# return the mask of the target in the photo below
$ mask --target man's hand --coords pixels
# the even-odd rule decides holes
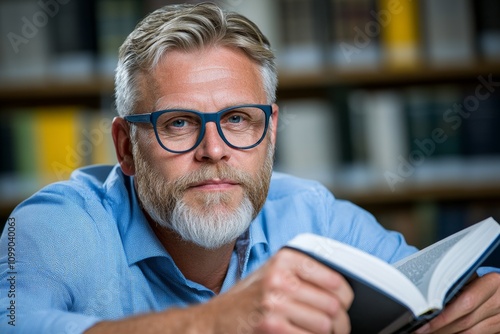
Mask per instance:
[[[341,275],[303,254],[289,249],[285,249],[280,251],[260,269],[238,284],[228,292],[217,297],[205,305],[214,318],[214,332],[247,333],[350,333],[350,322],[347,313],[353,299],[353,293],[349,285]]]
[[[441,334],[454,333],[478,333],[482,334],[493,333],[500,333],[500,274],[495,273],[491,273],[476,279],[466,286],[456,299],[445,308],[442,313],[426,325],[420,329],[415,333],[437,333]]]
[[[87,330],[89,334],[116,333],[232,333],[238,334],[269,333],[305,334],[310,333],[350,333],[350,322],[347,312],[353,300],[353,293],[347,281],[339,274],[302,253],[288,249],[280,251],[258,270],[226,292],[205,303],[181,309],[175,308],[160,312],[147,314],[116,321],[104,321]]]

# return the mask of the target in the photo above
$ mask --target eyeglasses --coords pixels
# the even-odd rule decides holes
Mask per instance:
[[[207,122],[215,122],[220,136],[227,145],[236,149],[250,149],[260,144],[264,138],[269,124],[269,119],[272,113],[272,105],[249,104],[229,107],[214,113],[203,113],[192,110],[178,109],[168,109],[150,113],[125,116],[125,120],[131,123],[152,123],[158,142],[162,148],[173,153],[184,153],[192,150],[198,146],[203,139]]]

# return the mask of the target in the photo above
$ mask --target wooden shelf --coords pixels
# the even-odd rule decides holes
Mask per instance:
[[[113,78],[99,75],[93,75],[85,78],[72,80],[66,80],[55,78],[49,78],[42,80],[20,81],[14,81],[0,84],[0,99],[4,99],[8,100],[12,99],[41,98],[53,98],[55,99],[63,97],[84,96],[90,96],[104,94],[108,94],[113,92]]]
[[[479,75],[486,76],[490,74],[494,74],[494,80],[498,81],[497,77],[500,73],[500,62],[464,67],[454,67],[438,69],[425,67],[421,67],[402,69],[387,68],[375,69],[345,70],[333,68],[328,68],[316,73],[305,73],[295,74],[283,72],[279,74],[279,91],[319,88],[325,88],[338,85],[379,86],[409,84],[466,81],[475,81]],[[0,100],[49,99],[106,95],[112,95],[114,87],[113,78],[109,76],[94,74],[85,78],[70,80],[66,80],[59,78],[52,78],[29,80],[11,81],[0,83]]]
[[[388,68],[372,69],[344,70],[336,68],[328,68],[320,72],[314,73],[303,73],[299,74],[283,73],[280,74],[280,89],[300,89],[306,87],[322,87],[340,85],[373,86],[382,86],[439,83],[462,81],[475,81],[479,75],[487,76],[493,73],[494,81],[498,81],[497,76],[500,76],[500,63],[486,63],[478,65],[442,68],[434,68],[423,66],[411,68]]]
[[[352,191],[344,189],[331,189],[337,198],[346,199],[361,206],[366,205],[385,205],[411,203],[421,201],[437,201],[441,202],[445,201],[496,200],[500,201],[500,181],[486,182],[474,185],[458,183],[453,184],[441,185],[410,186],[396,192],[392,192],[388,190],[376,189],[369,189],[362,191]]]

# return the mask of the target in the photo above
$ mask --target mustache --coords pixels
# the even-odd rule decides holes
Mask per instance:
[[[221,163],[214,165],[203,165],[198,169],[185,174],[177,179],[172,181],[171,187],[177,190],[178,195],[179,194],[196,184],[212,179],[229,180],[239,184],[245,189],[249,189],[254,181],[250,174],[230,166],[225,163]]]

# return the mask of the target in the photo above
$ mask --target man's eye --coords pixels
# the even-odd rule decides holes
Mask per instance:
[[[228,118],[228,122],[233,123],[241,123],[243,121],[243,117],[239,115],[232,115]]]
[[[171,122],[171,126],[180,128],[181,127],[185,127],[187,125],[187,121],[182,119],[179,119],[175,120]]]

